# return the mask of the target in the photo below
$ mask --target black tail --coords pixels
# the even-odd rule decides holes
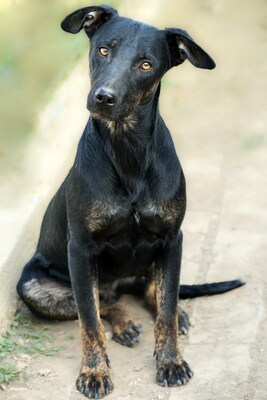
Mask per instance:
[[[227,281],[215,283],[202,284],[198,285],[181,285],[180,287],[179,298],[182,299],[194,298],[204,296],[208,296],[225,293],[225,292],[230,291],[244,285],[245,282],[238,280],[234,280],[230,281]],[[117,287],[116,293],[118,297],[124,294],[130,294],[140,296],[144,294],[146,286],[146,282],[145,278],[139,278],[132,282],[121,284]]]
[[[231,281],[226,281],[222,282],[205,284],[195,285],[181,285],[180,288],[179,298],[181,299],[196,298],[194,297],[208,296],[225,293],[225,292],[230,291],[244,285],[246,283],[240,280],[233,280]]]

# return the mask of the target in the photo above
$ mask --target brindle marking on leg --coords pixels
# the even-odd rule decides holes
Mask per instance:
[[[82,363],[79,376],[76,382],[77,389],[88,397],[93,398],[99,398],[109,393],[113,390],[113,385],[109,375],[109,360],[106,353],[106,341],[104,329],[102,322],[99,320],[97,331],[88,331],[88,330],[80,319],[80,326],[82,338],[83,350]]]
[[[62,320],[69,320],[77,318],[77,309],[72,290],[70,287],[64,286],[51,281],[47,281],[39,282],[35,277],[23,285],[23,299],[28,306],[33,310],[37,311],[37,313],[44,316],[44,317]]]
[[[173,352],[176,359],[176,353],[179,353],[178,344],[178,328],[177,324],[178,314],[178,306],[173,317],[171,322],[167,322],[164,313],[165,309],[162,305],[165,300],[165,288],[163,280],[161,271],[157,271],[156,285],[156,298],[157,314],[155,328],[155,352],[158,358],[160,354],[165,352],[169,353]]]
[[[183,359],[180,353],[178,345],[178,327],[176,322],[169,325],[158,320],[155,327],[155,339],[156,343],[155,348],[155,352],[157,363],[157,372],[156,379],[158,383],[164,386],[179,386],[187,383],[193,374],[188,365]]]
[[[144,295],[144,298],[147,304],[154,314],[156,315],[157,311],[156,289],[156,284],[155,280],[151,279],[150,279],[146,287]],[[179,302],[178,303],[178,322],[179,334],[187,334],[189,329],[190,323],[189,319],[188,314],[184,311]]]
[[[128,315],[124,308],[121,305],[115,304],[104,308],[100,310],[101,317],[105,319],[111,323],[113,331],[113,339],[117,342],[121,344],[126,346],[131,347],[137,343],[139,336],[141,332],[141,326],[133,321]]]
[[[156,293],[157,301],[157,317],[154,331],[155,337],[155,352],[157,363],[157,372],[156,379],[159,384],[165,386],[174,386],[186,384],[193,375],[193,374],[188,365],[182,358],[178,344],[178,326],[177,322],[178,316],[178,306],[173,316],[172,320],[166,321],[163,304],[166,298],[164,291],[165,289],[161,271],[158,271],[157,278],[157,289]]]

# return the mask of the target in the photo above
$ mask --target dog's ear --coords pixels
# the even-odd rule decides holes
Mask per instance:
[[[170,54],[171,66],[176,66],[182,63],[187,59],[196,67],[206,69],[211,69],[215,68],[216,64],[212,59],[200,46],[196,44],[187,32],[183,30],[174,28],[166,28],[164,32],[165,32]]]
[[[90,39],[98,28],[99,29],[103,24],[109,20],[115,15],[117,15],[117,11],[111,7],[107,6],[91,6],[89,7],[81,8],[68,15],[61,23],[61,28],[65,31],[73,34],[77,33],[83,28]]]

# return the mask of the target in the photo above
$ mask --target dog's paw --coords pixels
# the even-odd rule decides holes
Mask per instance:
[[[102,368],[89,368],[87,365],[81,368],[80,374],[76,382],[76,387],[82,394],[88,398],[98,399],[102,398],[112,392],[113,388],[113,384],[109,376],[109,372],[106,368],[100,369]]]
[[[188,334],[189,329],[190,325],[190,323],[188,315],[181,307],[179,307],[178,318],[178,322],[179,334],[183,334],[184,335]]]
[[[164,362],[158,363],[157,368],[157,374],[156,379],[159,384],[163,386],[178,386],[187,384],[190,379],[194,375],[190,368],[188,364],[183,360],[176,363],[172,362]]]
[[[113,331],[113,338],[114,340],[122,345],[130,347],[134,346],[138,341],[140,335],[142,331],[142,329],[140,325],[136,325],[133,321],[129,320],[126,325],[120,326],[122,325],[118,325],[114,326]]]

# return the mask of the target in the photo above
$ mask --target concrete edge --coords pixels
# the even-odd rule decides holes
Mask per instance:
[[[0,279],[1,283],[0,300],[0,333],[6,330],[16,310],[18,299],[15,288],[23,267],[30,258],[35,250],[43,214],[51,198],[59,186],[72,164],[79,139],[86,123],[88,116],[85,102],[89,87],[88,64],[83,58],[74,69],[68,78],[56,90],[52,100],[39,117],[34,135],[25,155],[21,172],[13,174],[8,181],[4,183],[2,190],[6,197],[1,207],[1,235],[2,239],[0,245]]]

